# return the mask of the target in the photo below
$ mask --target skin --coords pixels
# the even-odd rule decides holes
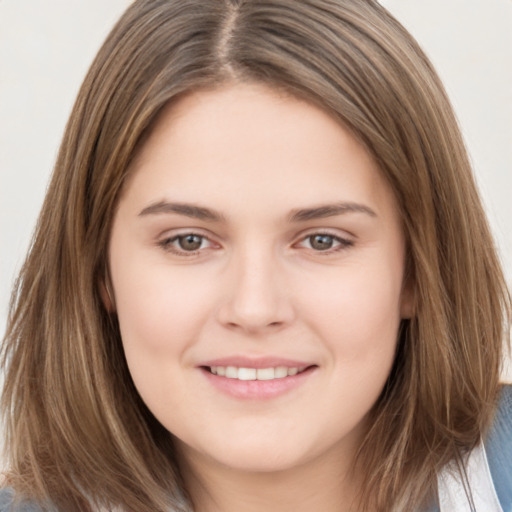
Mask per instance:
[[[233,84],[217,89],[191,93],[164,111],[135,161],[115,215],[109,249],[113,297],[106,305],[117,312],[128,365],[138,392],[154,415],[175,437],[186,482],[198,511],[349,510],[358,488],[359,477],[352,470],[354,454],[365,431],[367,415],[377,399],[392,368],[400,319],[410,316],[410,298],[403,285],[405,243],[394,195],[365,148],[327,113],[299,99],[256,84]],[[307,362],[312,368],[298,386],[269,399],[242,399],[227,395],[213,386],[199,365],[214,358],[272,356]],[[161,206],[165,203],[179,203],[213,210],[219,218],[196,218],[186,211]],[[346,207],[327,216],[309,212],[313,219],[298,215],[296,211],[341,204]],[[199,249],[191,252],[181,236],[192,233],[198,235]]]

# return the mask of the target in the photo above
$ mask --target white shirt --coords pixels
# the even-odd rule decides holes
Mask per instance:
[[[504,512],[499,502],[493,483],[485,451],[481,442],[470,454],[466,464],[467,480],[466,484],[471,492],[467,493],[465,487],[464,482],[455,464],[449,464],[438,476],[439,503],[441,512],[472,512],[476,511],[495,512]],[[472,497],[472,504],[467,495]]]

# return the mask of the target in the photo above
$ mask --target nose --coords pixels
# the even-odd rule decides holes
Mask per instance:
[[[260,250],[249,250],[234,258],[230,265],[227,291],[218,309],[218,320],[226,327],[241,331],[247,334],[256,335],[280,330],[288,325],[294,320],[295,314],[291,298],[282,267],[268,251]]]

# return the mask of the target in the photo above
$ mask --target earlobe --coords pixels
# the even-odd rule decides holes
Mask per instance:
[[[105,308],[107,312],[112,313],[116,311],[114,296],[110,282],[108,271],[106,274],[101,280],[99,284],[99,290],[101,299]]]
[[[415,316],[416,311],[415,289],[414,282],[412,278],[408,278],[405,282],[402,291],[401,297],[400,314],[402,319],[410,319]]]

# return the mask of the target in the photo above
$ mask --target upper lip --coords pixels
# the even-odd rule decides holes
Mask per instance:
[[[224,357],[202,362],[199,366],[206,367],[219,366],[224,367],[233,366],[231,367],[254,368],[259,369],[275,367],[303,368],[315,365],[310,362],[301,361],[279,357],[259,357],[237,356],[231,356],[229,357]]]

